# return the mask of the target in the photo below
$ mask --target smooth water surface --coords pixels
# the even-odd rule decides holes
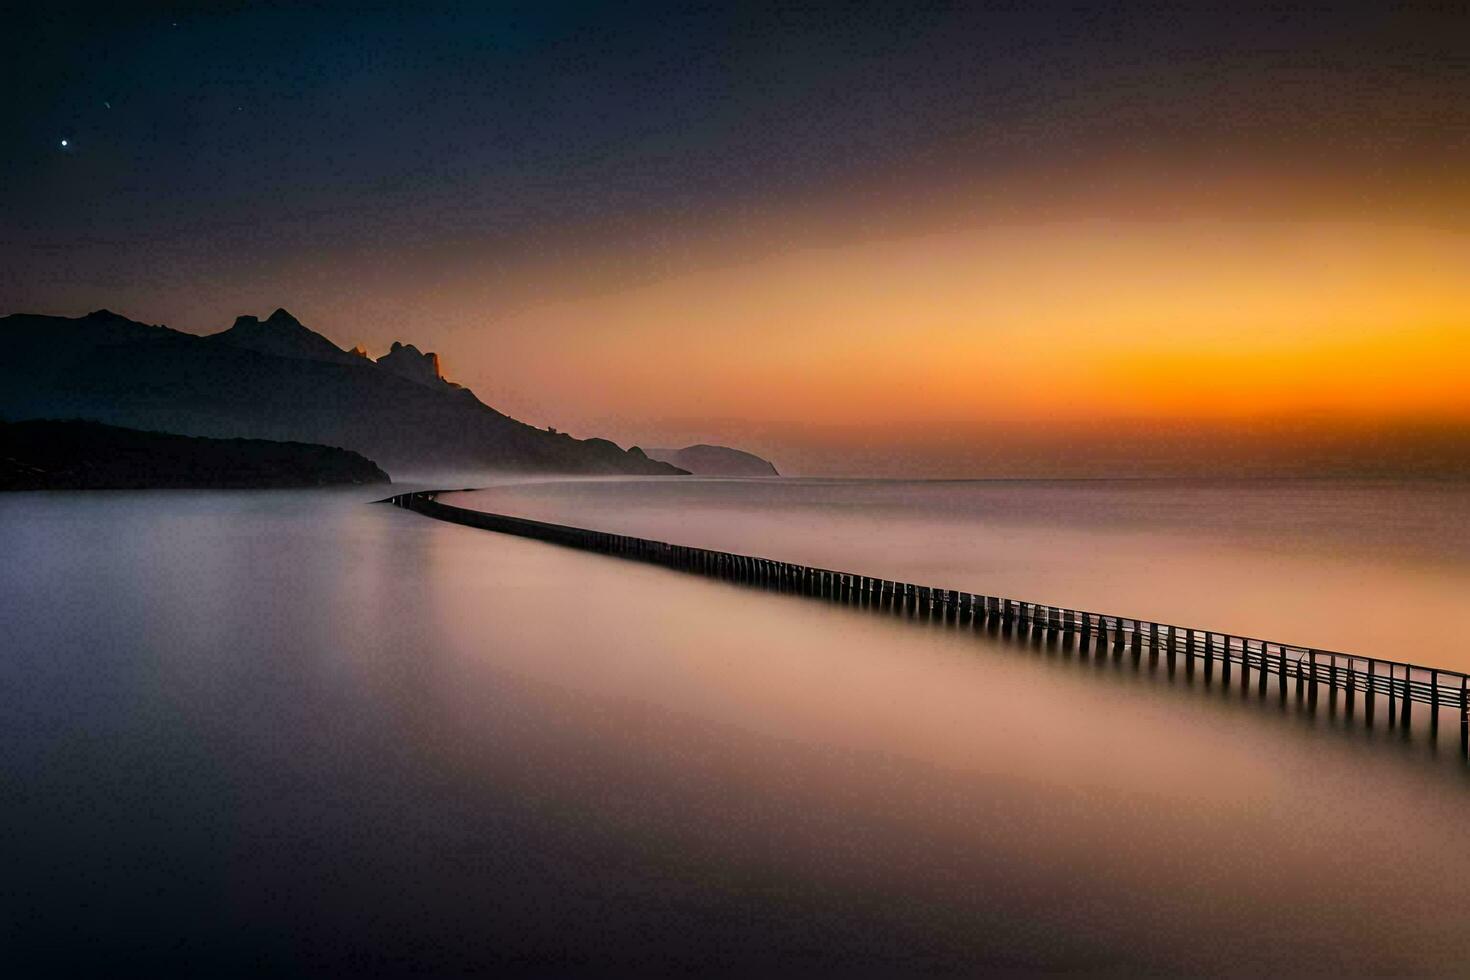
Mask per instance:
[[[1319,481],[960,481],[663,479],[548,482],[505,486],[440,498],[447,503],[917,583],[1267,639],[1303,646],[1470,671],[1470,648],[1463,640],[1470,621],[1470,484]]]
[[[1451,737],[1440,746],[1230,690],[1189,683],[1122,661],[1085,662],[1054,649],[901,621],[429,520],[346,492],[12,494],[0,497],[0,757],[4,786],[0,944],[6,973],[463,972],[671,971],[893,973],[1067,968],[1187,971],[1460,971],[1470,962],[1467,776]],[[792,549],[835,555],[843,526],[881,523],[859,513],[802,527],[778,512]]]

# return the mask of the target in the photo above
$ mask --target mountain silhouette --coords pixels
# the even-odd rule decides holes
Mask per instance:
[[[77,318],[17,313],[0,319],[0,419],[87,419],[120,426],[185,435],[309,442],[353,450],[397,474],[485,469],[593,474],[679,474],[683,469],[647,458],[640,450],[625,451],[606,439],[579,439],[526,425],[485,405],[467,389],[443,380],[418,350],[401,344],[378,362],[340,348],[279,309],[264,321],[241,316],[229,330],[203,337],[131,320],[105,309]],[[420,367],[404,368],[416,358]]]
[[[337,363],[351,363],[355,355],[338,347],[326,338],[307,328],[286,310],[277,308],[264,322],[253,316],[239,316],[231,328],[207,338],[216,342],[229,344],[267,354]]]
[[[246,439],[213,439],[142,431],[87,421],[34,420],[14,423],[0,422],[0,490],[187,488],[273,488],[388,483],[389,477],[369,459],[349,450],[304,443]]]
[[[744,477],[779,476],[775,466],[767,460],[748,452],[727,447],[704,444],[700,444],[678,449],[647,449],[647,457],[674,465],[697,475]]]
[[[402,377],[415,382],[433,387],[445,384],[457,387],[443,378],[438,355],[434,353],[421,353],[415,346],[394,341],[389,353],[377,359],[376,364]]]

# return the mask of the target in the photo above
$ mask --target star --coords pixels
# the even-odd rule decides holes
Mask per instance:
[[[64,138],[60,140],[60,144],[61,148],[66,149],[69,145],[69,140]]]

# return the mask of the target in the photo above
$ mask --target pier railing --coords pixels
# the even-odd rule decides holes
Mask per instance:
[[[484,512],[442,504],[436,498],[441,491],[421,491],[393,496],[385,502],[445,521],[654,564],[686,572],[927,621],[939,621],[965,628],[997,627],[1004,631],[1074,640],[1080,652],[1165,660],[1171,673],[1180,668],[1191,678],[1199,670],[1210,683],[1218,670],[1222,684],[1230,686],[1236,673],[1242,691],[1254,685],[1264,697],[1270,676],[1277,678],[1277,696],[1284,702],[1293,686],[1297,700],[1314,707],[1324,689],[1334,708],[1340,695],[1350,715],[1361,697],[1365,723],[1372,727],[1379,702],[1385,702],[1388,726],[1410,726],[1416,705],[1424,705],[1431,733],[1437,736],[1441,709],[1459,714],[1461,753],[1470,753],[1470,675],[1452,670],[1314,648],[1257,638],[977,593],[924,586],[764,558]]]

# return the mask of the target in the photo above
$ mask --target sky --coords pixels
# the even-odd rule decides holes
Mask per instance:
[[[1137,448],[1159,433],[1232,432],[1284,447],[1283,431],[1420,431],[1470,428],[1470,93],[1470,14],[1455,5],[1343,7],[965,5],[536,4],[365,11],[327,5],[6,6],[0,70],[0,312],[84,313],[97,307],[203,334],[282,306],[338,343],[379,353],[399,339],[439,353],[446,372],[496,408],[535,424],[647,446],[719,440],[771,456],[788,471],[977,476],[1007,468],[974,448],[1003,429],[1027,459],[1123,434]]]

